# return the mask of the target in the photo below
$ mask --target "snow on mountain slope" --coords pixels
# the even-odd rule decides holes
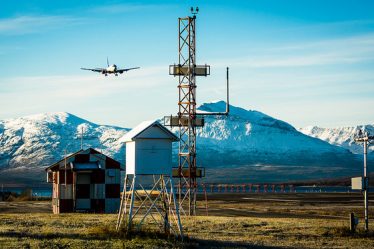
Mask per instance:
[[[343,147],[350,150],[352,153],[359,154],[363,154],[363,148],[362,144],[358,144],[354,141],[354,137],[358,130],[359,129],[367,131],[370,134],[374,134],[374,125],[360,125],[362,126],[350,127],[328,128],[323,128],[315,126],[310,126],[303,128],[299,129],[299,131],[309,136],[321,139],[331,144]],[[368,150],[369,154],[374,152],[374,145],[370,145]]]
[[[121,128],[108,126],[101,126],[80,118],[68,113],[62,112],[39,114],[19,118],[0,121],[0,168],[8,167],[14,168],[24,166],[45,166],[60,159],[66,153],[72,153],[80,149],[80,142],[82,127],[83,129],[83,139],[85,147],[89,146],[103,151],[109,155],[119,158],[123,157],[124,148],[123,144],[118,140],[129,130]]]
[[[226,116],[205,116],[205,126],[197,131],[198,138],[197,147],[198,158],[197,165],[206,167],[208,176],[218,182],[273,181],[286,181],[306,179],[332,178],[341,176],[356,175],[360,169],[354,166],[361,164],[361,159],[344,148],[332,145],[319,139],[308,136],[298,131],[291,125],[283,121],[275,119],[261,112],[230,106],[230,114]],[[215,103],[204,104],[198,108],[202,112],[221,112],[225,110],[226,102],[220,101]]]
[[[202,146],[212,144],[218,150],[227,150],[225,149],[252,151],[273,153],[300,152],[304,151],[321,153],[326,152],[343,152],[343,150],[318,139],[314,139],[299,132],[291,125],[283,121],[275,119],[267,115],[257,111],[243,109],[238,107],[230,106],[230,116],[205,116],[205,126],[198,130],[198,137],[202,139]],[[226,104],[223,100],[215,103],[204,104],[197,109],[208,112],[218,112],[224,110]]]
[[[231,106],[229,116],[205,116],[205,127],[197,129],[198,166],[203,166],[210,170],[222,169],[221,173],[209,174],[213,177],[220,175],[225,180],[229,169],[241,167],[242,173],[238,177],[248,174],[252,177],[258,172],[263,171],[265,175],[259,176],[269,178],[271,174],[283,178],[294,173],[294,179],[305,177],[307,172],[308,176],[329,177],[338,174],[346,174],[356,160],[356,156],[346,149],[332,145],[319,139],[308,136],[298,131],[288,123],[273,118],[260,112]],[[123,163],[125,156],[125,145],[123,139],[128,129],[111,126],[98,125],[68,113],[61,112],[36,115],[0,121],[0,170],[7,171],[16,170],[20,172],[26,168],[39,169],[39,177],[44,176],[43,167],[63,158],[65,153],[73,153],[80,149],[80,139],[82,127],[84,132],[84,148],[92,147],[118,160]],[[205,103],[198,108],[200,112],[220,112],[225,110],[226,102],[220,101],[211,103]],[[174,143],[174,163],[176,160],[178,144]],[[178,128],[174,128],[173,132],[178,132]],[[9,175],[0,173],[0,177]],[[290,172],[290,167],[294,167]],[[285,173],[280,174],[280,170]]]

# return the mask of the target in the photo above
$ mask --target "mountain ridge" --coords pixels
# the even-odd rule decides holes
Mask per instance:
[[[230,105],[230,116],[205,116],[205,126],[197,131],[197,143],[198,165],[206,168],[209,179],[229,181],[244,181],[248,178],[284,179],[285,178],[294,179],[306,177],[345,175],[354,172],[352,165],[358,162],[357,156],[353,154],[347,149],[332,145],[322,140],[305,135],[286,122],[271,117],[261,112]],[[19,118],[0,121],[0,169],[8,175],[14,172],[21,173],[32,169],[39,174],[39,178],[45,173],[40,169],[60,159],[66,154],[72,153],[80,149],[81,132],[83,128],[84,147],[92,147],[114,158],[124,164],[125,160],[125,146],[123,137],[130,129],[106,125],[99,125],[69,113],[61,112],[31,115]],[[201,112],[221,112],[225,110],[227,104],[223,101],[202,104],[198,109]],[[174,143],[174,165],[177,161],[177,143]],[[227,173],[234,169],[241,174],[227,177]],[[178,133],[178,128],[172,128],[173,132]],[[307,176],[304,172],[309,172]]]
[[[355,142],[354,139],[359,129],[366,131],[370,134],[374,134],[374,125],[370,124],[366,124],[368,125],[346,126],[339,127],[333,128],[325,128],[317,126],[308,126],[303,128],[297,129],[301,132],[309,136],[317,138],[327,142],[334,145],[349,149],[352,153],[359,154],[363,154],[363,145]],[[368,149],[368,153],[374,153],[374,145],[369,145]]]

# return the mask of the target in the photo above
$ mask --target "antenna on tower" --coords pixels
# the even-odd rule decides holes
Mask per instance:
[[[191,13],[195,16],[198,14],[199,10],[199,8],[197,7],[193,8],[195,7],[191,7],[190,12],[191,10]]]

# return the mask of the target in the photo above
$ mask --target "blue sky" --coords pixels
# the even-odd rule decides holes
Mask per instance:
[[[211,64],[212,75],[198,80],[198,104],[225,98],[225,67],[230,66],[231,92],[231,104],[248,109],[254,109],[290,123],[296,127],[311,125],[330,127],[374,123],[374,1],[305,1],[277,0],[227,1],[25,1],[2,1],[0,12],[0,119],[10,118],[45,112],[66,111],[97,123],[131,127],[142,121],[177,113],[177,79],[168,75],[168,65],[177,61],[177,18],[189,15],[189,6],[199,6],[200,10],[197,21],[197,59],[199,64]],[[124,67],[140,66],[142,68],[116,78],[79,70],[80,67],[105,67],[107,55],[111,63]]]

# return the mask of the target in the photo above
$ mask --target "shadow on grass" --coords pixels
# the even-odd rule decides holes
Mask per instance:
[[[263,249],[267,249],[286,248],[284,247],[268,246],[260,245],[256,245],[248,243],[240,242],[220,241],[212,240],[192,239],[185,237],[184,241],[159,233],[151,233],[145,232],[129,234],[125,235],[117,233],[118,234],[114,235],[110,233],[105,236],[102,234],[65,234],[59,233],[37,234],[26,232],[21,232],[10,231],[6,232],[0,232],[0,237],[13,238],[28,238],[36,240],[66,239],[91,241],[92,240],[99,240],[118,239],[126,241],[134,241],[148,239],[154,239],[158,241],[162,240],[167,243],[162,246],[177,248],[244,248]]]
[[[374,232],[372,231],[366,231],[362,229],[357,229],[356,232],[352,232],[348,227],[334,227],[336,228],[331,228],[322,233],[323,236],[328,237],[342,237],[361,238],[369,238],[373,239],[374,237]]]
[[[101,237],[100,236],[87,234],[88,235],[80,234],[66,234],[58,233],[38,234],[26,232],[21,232],[10,231],[6,232],[0,232],[0,237],[11,238],[28,238],[41,240],[48,239],[58,239],[65,238],[70,239],[91,240],[95,240],[106,239]]]
[[[10,231],[0,232],[0,240],[3,238],[28,239],[40,241],[49,241],[65,239],[73,241],[73,240],[89,242],[96,241],[121,241],[126,244],[129,243],[133,247],[143,248],[144,245],[153,245],[157,247],[170,248],[186,248],[191,244],[188,242],[184,242],[175,237],[161,233],[152,231],[144,231],[125,233],[122,231],[117,232],[115,229],[110,226],[99,226],[85,229],[80,233],[61,233],[57,232],[43,233],[16,231]]]
[[[189,245],[188,244],[184,247],[187,248],[201,248],[205,249],[212,248],[236,248],[240,249],[241,248],[262,249],[269,249],[286,248],[290,249],[290,247],[269,246],[261,245],[256,245],[249,243],[241,242],[221,241],[212,240],[208,240],[192,239]]]

